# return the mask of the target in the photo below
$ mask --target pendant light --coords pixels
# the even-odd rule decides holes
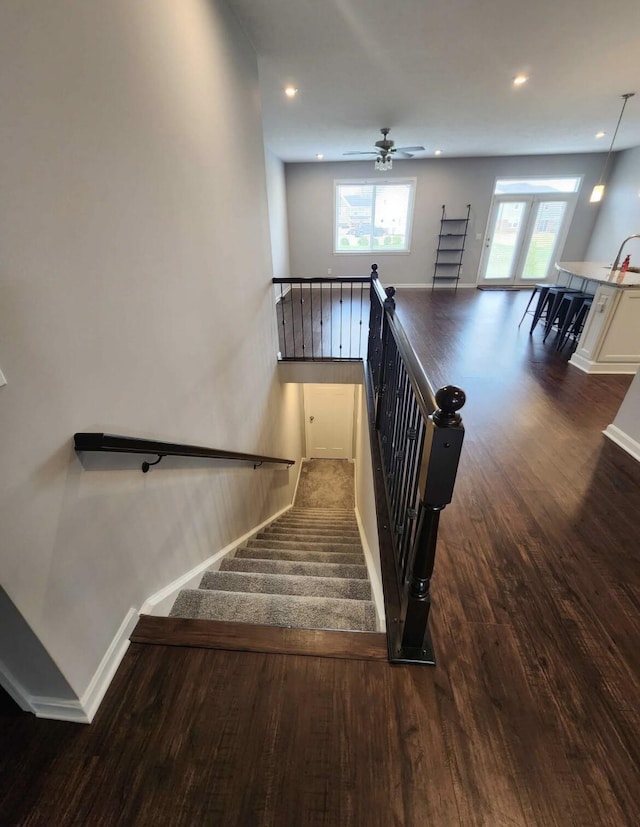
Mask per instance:
[[[623,103],[620,115],[614,132],[609,150],[606,157],[604,166],[598,184],[594,187],[589,200],[592,204],[601,201],[604,194],[605,186],[603,182],[616,137],[622,118],[628,99],[636,94],[634,93],[626,93],[621,96],[623,99]]]

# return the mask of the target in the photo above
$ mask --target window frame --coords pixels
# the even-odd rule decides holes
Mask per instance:
[[[417,179],[416,177],[404,177],[381,181],[375,178],[355,179],[334,179],[333,206],[333,236],[332,249],[333,255],[344,255],[348,256],[355,255],[405,255],[410,254],[414,219]],[[376,188],[409,185],[409,197],[407,211],[407,230],[405,236],[405,248],[398,250],[386,250],[382,247],[355,248],[351,249],[337,248],[339,226],[338,205],[338,194],[340,186],[373,186],[372,226],[375,226],[375,204]]]

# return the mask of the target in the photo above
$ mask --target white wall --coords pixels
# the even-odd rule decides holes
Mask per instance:
[[[378,263],[382,281],[386,284],[431,284],[442,203],[446,204],[448,214],[466,215],[466,203],[472,206],[468,242],[464,257],[461,283],[475,283],[478,269],[495,178],[525,175],[584,175],[584,180],[570,231],[561,258],[568,260],[583,259],[597,213],[597,205],[588,204],[589,195],[600,174],[603,161],[602,154],[554,156],[407,160],[396,163],[391,173],[375,173],[372,162],[286,164],[291,274],[295,276],[326,276],[329,268],[337,275],[368,275],[372,261]],[[386,180],[403,177],[417,178],[417,186],[411,250],[409,254],[378,253],[372,254],[333,254],[334,179],[377,179],[376,175]]]
[[[631,234],[640,233],[640,147],[616,153],[614,163],[600,208],[597,221],[585,256],[586,260],[612,263],[623,240]],[[624,252],[631,255],[632,265],[640,266],[640,239],[630,241]]]
[[[295,397],[278,383],[264,156],[255,55],[232,15],[220,0],[112,0],[108,3],[10,2],[0,5],[0,102],[5,129],[0,130],[0,249],[0,365],[9,383],[0,389],[0,578],[8,596],[62,674],[42,659],[53,691],[67,683],[80,698],[129,609],[289,502],[297,471],[165,462],[145,476],[123,458],[101,465],[77,458],[71,444],[74,431],[105,431],[297,458],[302,454]],[[19,650],[0,639],[0,658],[28,691],[41,691]]]
[[[636,373],[613,423],[608,426],[604,433],[640,462],[640,373]]]
[[[287,211],[284,163],[265,146],[267,197],[268,201],[273,270],[273,278],[286,278],[290,275],[289,262],[289,245],[287,219]]]
[[[355,414],[355,484],[356,512],[363,538],[363,543],[379,621],[379,628],[384,631],[385,625],[381,567],[372,461],[367,403],[363,384],[359,384],[357,388]]]

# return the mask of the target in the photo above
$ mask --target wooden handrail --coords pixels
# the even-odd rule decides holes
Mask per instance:
[[[326,277],[304,277],[272,278],[273,284],[284,284],[291,283],[296,284],[319,283],[370,283],[370,276],[336,277],[328,276]]]
[[[85,432],[74,433],[74,446],[76,451],[113,452],[117,453],[154,454],[158,456],[158,461],[154,463],[142,462],[142,470],[146,473],[151,465],[156,465],[164,456],[174,456],[242,461],[253,463],[254,469],[265,463],[286,464],[289,468],[295,464],[295,460],[252,454],[227,451],[192,445],[165,442],[112,434]]]

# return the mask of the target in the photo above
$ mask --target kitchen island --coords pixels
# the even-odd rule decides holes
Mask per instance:
[[[635,374],[640,367],[640,273],[627,272],[621,282],[617,283],[618,271],[611,276],[611,265],[599,262],[557,262],[556,266],[558,273],[557,283],[567,285],[594,294],[593,304],[587,316],[575,350],[570,360],[571,364],[587,373],[608,374]]]

